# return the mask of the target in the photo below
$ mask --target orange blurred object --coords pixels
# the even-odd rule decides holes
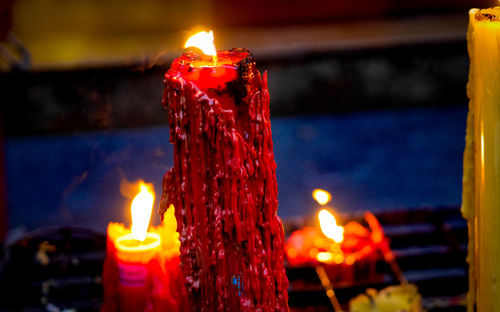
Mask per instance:
[[[366,256],[371,252],[379,250],[385,250],[385,245],[388,245],[388,240],[384,235],[383,230],[375,216],[369,212],[365,212],[365,219],[370,227],[368,228],[355,221],[351,221],[344,226],[344,235],[342,243],[337,243],[328,237],[317,227],[308,227],[295,231],[288,239],[285,246],[285,251],[289,265],[296,266],[317,263],[316,255],[321,252],[332,252],[337,253],[341,251],[345,258],[359,260]]]
[[[364,216],[368,226],[368,228],[355,221],[351,221],[343,227],[344,231],[343,241],[338,243],[326,236],[319,227],[306,227],[293,232],[286,242],[285,249],[288,265],[293,266],[311,266],[323,264],[331,280],[337,282],[347,282],[359,279],[356,274],[362,275],[363,278],[371,279],[380,277],[376,271],[376,261],[393,257],[392,252],[389,247],[389,241],[385,236],[382,228],[376,217],[371,212],[366,212]]]

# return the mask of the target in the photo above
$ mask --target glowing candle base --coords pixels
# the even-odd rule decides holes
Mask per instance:
[[[146,264],[152,259],[159,250],[161,243],[161,239],[159,234],[157,233],[148,232],[144,241],[140,241],[135,239],[131,233],[129,233],[118,238],[115,243],[117,250],[117,255],[119,259],[125,262],[140,263]]]
[[[134,239],[131,233],[118,238],[115,243],[117,251],[119,278],[119,310],[125,312],[144,311],[147,305],[148,299],[148,264],[158,253],[161,242],[159,233],[147,233],[146,239],[142,242]]]

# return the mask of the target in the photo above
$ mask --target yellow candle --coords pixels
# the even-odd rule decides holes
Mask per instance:
[[[467,90],[470,101],[467,123],[466,146],[464,154],[463,194],[462,205],[462,212],[469,224],[469,250],[468,254],[469,270],[469,284],[468,311],[473,312],[475,304],[478,311],[500,311],[500,285],[496,286],[500,281],[500,203],[500,21],[500,7],[480,10],[472,9],[469,14],[468,47],[470,59],[470,70]]]

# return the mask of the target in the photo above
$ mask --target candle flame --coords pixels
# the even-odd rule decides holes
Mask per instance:
[[[338,226],[335,219],[334,215],[327,210],[323,208],[318,214],[321,229],[324,235],[338,243],[342,242],[344,238],[344,229],[342,226]]]
[[[316,256],[316,260],[323,263],[331,264],[335,263],[336,264],[340,264],[344,262],[344,255],[342,251],[332,252],[327,251],[325,252],[319,252]]]
[[[334,257],[333,253],[329,252],[319,252],[316,256],[316,258],[318,261],[327,263],[332,261]]]
[[[152,187],[140,181],[140,191],[135,197],[132,202],[131,207],[132,220],[131,233],[133,238],[140,241],[144,241],[146,237],[149,224],[151,217],[153,207],[154,199],[154,191]]]
[[[189,38],[185,43],[184,48],[194,47],[199,49],[206,55],[211,56],[216,59],[217,53],[216,48],[214,42],[214,35],[212,30],[208,31],[210,32],[202,31],[197,33]]]
[[[315,189],[312,194],[313,198],[321,205],[325,205],[330,201],[332,197],[330,193],[324,190],[320,189]]]

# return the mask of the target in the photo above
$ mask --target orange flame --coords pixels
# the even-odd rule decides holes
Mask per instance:
[[[142,181],[140,181],[140,191],[135,197],[132,202],[131,207],[132,220],[131,233],[133,238],[140,241],[144,241],[146,237],[152,213],[153,206],[154,200],[154,191],[151,185],[147,185]]]
[[[184,48],[194,47],[200,49],[205,55],[212,56],[215,61],[217,54],[216,48],[214,42],[214,35],[212,30],[208,31],[210,32],[202,31],[197,33],[189,38],[185,43]]]
[[[325,205],[330,201],[332,197],[330,193],[324,190],[320,189],[315,189],[312,194],[313,198],[321,205]]]
[[[321,230],[325,236],[333,240],[337,243],[341,243],[344,239],[344,228],[337,225],[336,220],[333,214],[326,209],[322,209],[318,214],[318,218],[320,223]]]

